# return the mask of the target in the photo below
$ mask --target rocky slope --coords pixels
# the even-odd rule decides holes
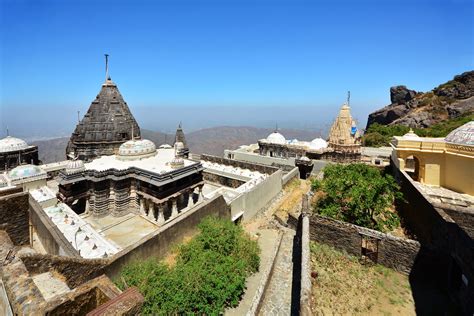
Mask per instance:
[[[408,89],[404,86],[396,86],[390,88],[391,104],[370,114],[368,118],[367,128],[374,123],[378,123],[384,125],[391,125],[398,124],[418,128],[425,128],[439,122],[458,117],[465,114],[474,112],[474,71],[470,71],[454,77],[454,79],[442,84],[431,91],[424,93]]]

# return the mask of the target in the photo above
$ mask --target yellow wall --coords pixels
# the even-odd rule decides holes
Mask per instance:
[[[474,195],[474,159],[466,157],[453,155],[451,154],[446,154],[446,163],[444,167],[444,181],[442,182],[442,186],[453,190],[459,192]]]

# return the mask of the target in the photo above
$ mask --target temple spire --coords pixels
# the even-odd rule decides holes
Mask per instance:
[[[347,105],[350,106],[350,91],[348,91],[347,96]]]
[[[106,82],[108,78],[109,80],[108,67],[108,59],[109,55],[108,54],[104,54],[105,56],[105,62],[106,78],[105,76]]]

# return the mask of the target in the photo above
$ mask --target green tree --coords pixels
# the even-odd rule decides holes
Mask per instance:
[[[130,285],[137,286],[145,298],[143,314],[158,314],[169,315],[184,314],[217,315],[222,313],[226,307],[237,306],[245,288],[245,281],[248,276],[258,270],[259,264],[259,249],[256,241],[250,239],[241,227],[228,220],[224,220],[213,217],[208,217],[203,220],[199,226],[200,233],[187,244],[179,247],[176,264],[171,268],[161,262],[154,260],[139,262],[128,265],[122,270],[121,275],[126,284],[118,281],[118,286]]]
[[[396,213],[391,210],[395,198],[401,198],[401,193],[398,186],[391,175],[385,174],[378,169],[364,164],[353,164],[345,165],[335,164],[326,166],[324,170],[324,178],[318,184],[317,180],[312,184],[313,189],[318,187],[324,193],[315,206],[315,212],[322,215],[361,226],[382,231],[389,231],[399,225],[399,219]]]

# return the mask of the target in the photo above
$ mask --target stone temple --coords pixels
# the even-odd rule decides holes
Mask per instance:
[[[87,112],[78,124],[72,134],[66,149],[66,155],[76,157],[82,160],[87,161],[99,156],[117,154],[120,146],[127,141],[132,139],[132,132],[135,138],[140,138],[140,129],[127,104],[124,100],[116,84],[108,77],[104,83],[99,93],[96,98],[91,104]]]

